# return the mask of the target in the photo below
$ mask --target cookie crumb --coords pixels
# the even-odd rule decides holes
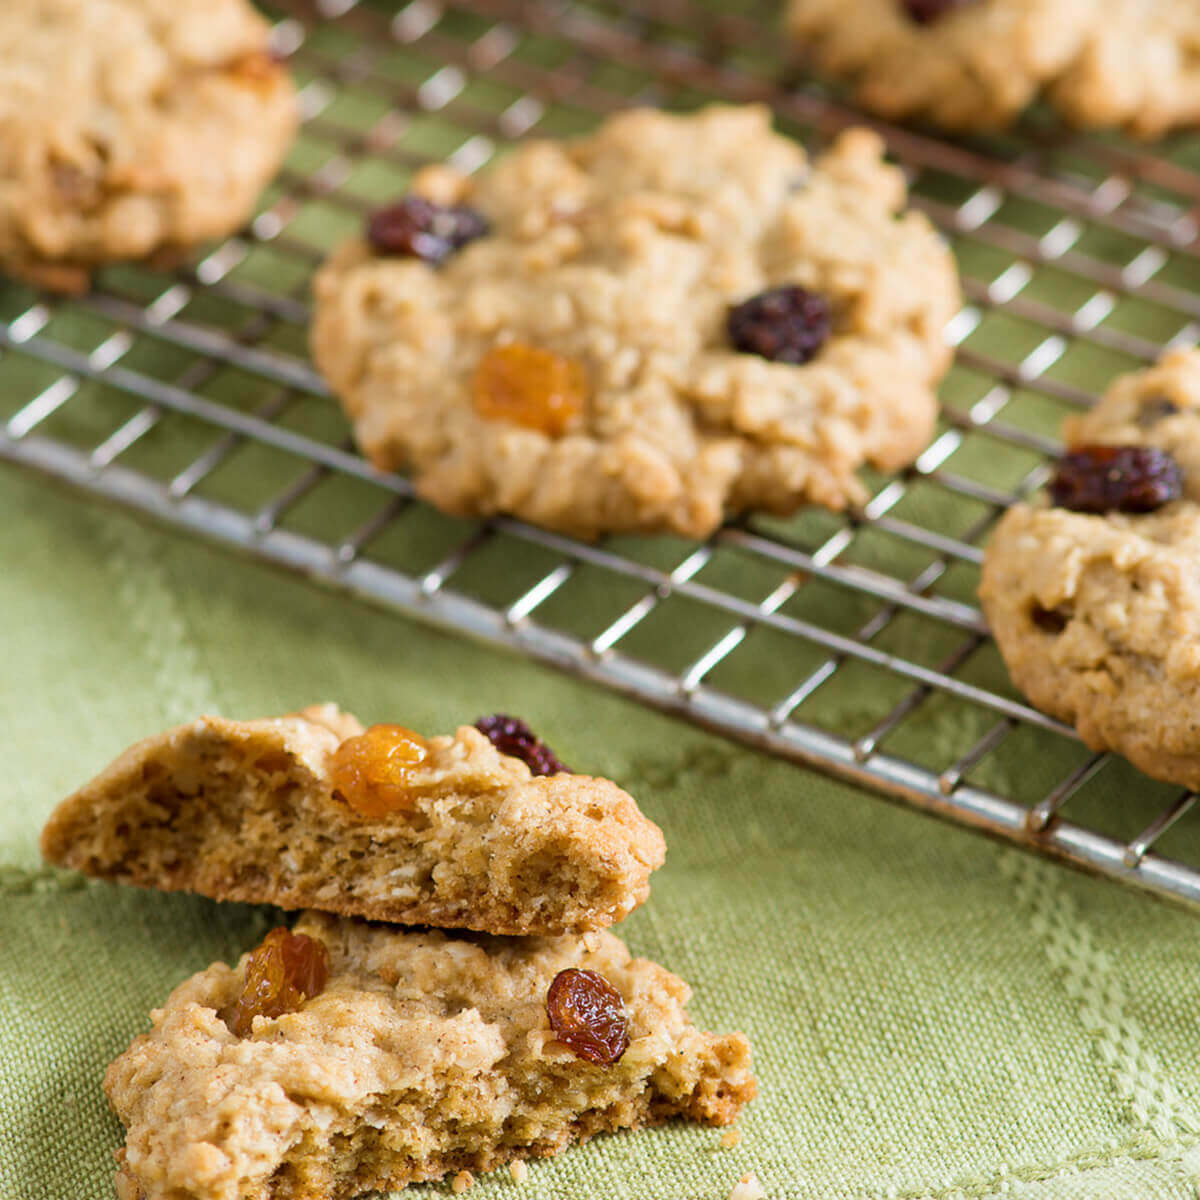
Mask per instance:
[[[472,1187],[475,1178],[469,1170],[462,1170],[454,1176],[451,1186],[452,1192],[457,1195],[465,1192]]]
[[[514,1183],[521,1184],[527,1180],[529,1174],[527,1165],[525,1161],[521,1159],[517,1159],[509,1164],[509,1172]]]
[[[725,1149],[731,1149],[739,1145],[742,1139],[741,1129],[733,1128],[726,1131],[722,1136],[720,1140],[720,1146]]]
[[[765,1193],[754,1172],[747,1172],[734,1186],[729,1195],[729,1200],[765,1200]]]

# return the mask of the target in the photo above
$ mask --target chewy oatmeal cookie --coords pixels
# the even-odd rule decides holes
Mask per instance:
[[[1081,127],[1120,128],[1140,138],[1158,138],[1171,128],[1200,122],[1200,6],[1190,0],[1102,0],[1093,0],[1083,48],[1049,93],[1052,103],[1074,124]]]
[[[237,1023],[246,974],[261,949],[232,968],[217,963],[176,988],[144,1034],[108,1068],[104,1088],[128,1132],[117,1182],[121,1200],[346,1200],[368,1190],[397,1188],[460,1170],[485,1171],[518,1158],[550,1156],[597,1133],[652,1125],[677,1116],[720,1126],[731,1122],[756,1092],[747,1040],[739,1033],[718,1036],[695,1029],[685,1011],[691,990],[681,979],[648,960],[631,958],[623,943],[610,933],[542,939],[506,940],[398,930],[308,913],[295,932],[324,944],[329,962],[279,1016],[254,1016],[248,1028]],[[575,988],[603,1001],[582,1024]]]
[[[565,772],[533,774],[524,760],[500,751],[475,727],[427,740],[398,726],[374,726],[365,733],[355,718],[328,704],[285,717],[244,722],[205,717],[137,744],[53,812],[41,836],[46,859],[94,876],[165,890],[191,890],[217,899],[269,903],[291,909],[308,907],[388,921],[473,929],[502,934],[552,934],[602,928],[627,916],[649,894],[649,875],[665,858],[662,834],[623,790],[607,780]],[[524,753],[537,770],[562,765],[498,737],[502,747]]]
[[[1090,748],[1115,750],[1151,776],[1197,789],[1200,781],[1200,351],[1176,351],[1151,368],[1119,379],[1092,412],[1067,422],[1063,432],[1073,452],[1065,458],[1053,483],[1054,507],[1014,506],[999,523],[986,550],[980,597],[1012,679],[1037,707],[1073,725]]]
[[[268,55],[267,25],[245,0],[5,0],[0,6],[0,269],[62,292],[86,289],[92,270],[104,263],[178,251],[232,231],[248,216],[261,190],[281,163],[298,124],[294,93],[286,72]]]
[[[963,0],[790,0],[786,21],[791,35],[825,73],[852,83],[858,102],[889,118],[924,117],[951,129],[978,130],[1005,126],[1043,91],[1066,119],[1076,126],[1122,129],[1139,137],[1158,137],[1172,127],[1200,120],[1200,8],[1189,0]]]
[[[1036,96],[1044,85],[1058,77],[1078,53],[1090,22],[1099,20],[1095,0],[853,0],[791,0],[786,17],[787,30],[825,74],[852,82],[856,99],[865,107],[893,119],[924,117],[950,129],[983,129],[1007,126]]]
[[[636,109],[610,118],[594,135],[565,143],[526,142],[475,180],[438,168],[417,175],[413,194],[372,218],[367,237],[344,244],[315,277],[314,358],[344,404],[363,452],[381,468],[410,467],[420,495],[453,514],[506,513],[585,537],[621,530],[707,535],[730,513],[753,507],[786,514],[807,501],[840,508],[866,495],[854,472],[866,462],[886,471],[910,463],[929,440],[936,408],[933,390],[950,360],[943,329],[960,302],[953,259],[922,214],[905,211],[906,191],[901,172],[883,162],[881,141],[864,129],[847,132],[816,160],[773,130],[765,107],[712,107],[687,117]]]

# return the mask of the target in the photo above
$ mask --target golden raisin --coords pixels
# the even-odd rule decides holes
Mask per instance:
[[[369,727],[363,734],[343,741],[335,753],[331,766],[331,776],[334,789],[358,814],[369,817],[382,817],[408,806],[411,798],[410,784],[413,770],[428,756],[428,745],[421,736],[400,725],[379,724]]]
[[[238,999],[222,1016],[231,1031],[239,1037],[249,1036],[255,1015],[274,1018],[299,1009],[306,1000],[320,993],[327,983],[329,966],[328,952],[322,941],[303,935],[295,935],[282,926],[268,932],[261,944],[252,952],[246,964],[244,981]]]
[[[557,973],[548,990],[546,1005],[550,1024],[557,1038],[568,1046],[578,1057],[594,1063],[610,1065],[619,1061],[629,1044],[628,1022],[621,995],[603,975],[591,970],[569,968]]]
[[[525,343],[513,342],[495,347],[486,354],[477,366],[472,383],[473,401],[477,413],[486,419],[511,422],[553,437],[562,436],[575,418],[583,412],[587,391],[587,382],[583,366],[578,361]]]
[[[229,63],[225,69],[231,81],[263,96],[268,95],[278,87],[282,72],[280,65],[270,54],[263,52],[251,52]]]

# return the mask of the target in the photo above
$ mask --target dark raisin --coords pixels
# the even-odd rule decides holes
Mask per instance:
[[[729,309],[727,320],[728,337],[737,350],[758,355],[772,361],[799,365],[811,361],[832,333],[832,314],[828,301],[822,296],[795,286],[785,286],[764,291]]]
[[[593,1063],[610,1065],[619,1061],[629,1044],[628,1022],[621,995],[603,975],[591,970],[569,968],[557,973],[548,990],[546,1005],[551,1026],[557,1038],[568,1046],[578,1057]]]
[[[901,0],[902,5],[912,20],[920,24],[930,24],[937,20],[953,9],[965,6],[975,0]]]
[[[1053,503],[1058,506],[1084,513],[1105,513],[1109,512],[1142,513],[1153,511],[1182,495],[1182,475],[1178,465],[1170,454],[1156,447],[1133,445],[1121,446],[1091,445],[1078,448],[1062,456],[1049,486]]]
[[[1149,398],[1141,404],[1135,421],[1139,427],[1144,429],[1152,427],[1167,417],[1178,414],[1182,409],[1167,396],[1157,395]]]
[[[1065,630],[1069,620],[1069,615],[1060,609],[1047,609],[1036,603],[1031,606],[1030,613],[1030,618],[1032,622],[1038,629],[1047,634],[1056,635],[1061,633]]]
[[[435,265],[471,241],[483,236],[489,231],[488,223],[480,213],[466,206],[443,206],[417,195],[409,195],[394,204],[375,211],[368,220],[367,238],[373,248],[383,254],[417,257]]]
[[[534,776],[571,773],[544,742],[540,740],[523,720],[502,714],[496,714],[476,721],[475,728],[486,736],[496,749],[503,754],[514,756],[525,762]]]

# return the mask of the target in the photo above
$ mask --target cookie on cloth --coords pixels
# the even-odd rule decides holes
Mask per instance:
[[[138,743],[51,813],[40,843],[47,860],[94,876],[156,889],[193,891],[221,900],[268,903],[289,909],[309,907],[379,920],[479,930],[500,934],[551,934],[600,928],[621,920],[648,896],[650,873],[664,861],[664,837],[626,792],[607,780],[572,774],[512,719],[490,719],[429,740],[399,726],[362,727],[355,718],[329,704],[271,720],[237,721],[206,717]]]
[[[1200,351],[1169,352],[1155,367],[1118,379],[1093,411],[1064,424],[1068,448],[1051,486],[1052,506],[1015,505],[1000,521],[985,552],[980,598],[1002,655],[1017,687],[1040,709],[1074,726],[1090,748],[1120,752],[1148,775],[1195,789],[1200,783]]]
[[[864,107],[894,120],[920,116],[950,129],[972,130],[1002,127],[1011,122],[1079,54],[1089,23],[1102,21],[1095,0],[853,0],[790,0],[785,19],[788,33],[823,73],[851,84],[855,98]]]
[[[314,279],[313,357],[343,403],[363,452],[382,469],[409,468],[420,495],[446,511],[463,515],[508,514],[587,538],[619,530],[706,536],[729,514],[754,508],[785,514],[808,502],[839,509],[867,495],[855,472],[866,463],[887,471],[908,464],[929,442],[936,410],[934,389],[950,362],[943,330],[960,303],[952,256],[923,215],[908,211],[902,173],[884,162],[881,140],[866,130],[849,130],[816,159],[772,129],[765,107],[712,107],[684,117],[646,109],[620,112],[587,138],[524,143],[474,179],[438,167],[418,174],[411,195],[372,217],[365,235],[340,247]]]
[[[611,932],[553,938],[502,939],[400,930],[321,914],[306,914],[292,933],[278,929],[233,969],[219,962],[182,983],[152,1016],[153,1027],[108,1067],[104,1087],[127,1132],[116,1189],[124,1200],[339,1200],[462,1171],[486,1171],[518,1158],[551,1156],[598,1133],[652,1125],[677,1117],[717,1125],[729,1124],[757,1091],[744,1035],[703,1033],[687,1018],[688,985],[654,962],[634,958]]]
[[[246,0],[5,0],[0,6],[0,270],[60,291],[85,290],[93,270],[106,263],[181,252],[207,239],[228,235],[248,218],[263,187],[276,172],[294,135],[298,119],[293,88],[285,70],[269,56],[267,24]]]

